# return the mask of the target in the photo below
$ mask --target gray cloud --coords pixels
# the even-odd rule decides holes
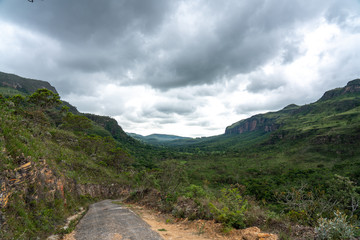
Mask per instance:
[[[186,115],[192,113],[196,110],[196,106],[193,105],[195,104],[188,102],[177,102],[171,103],[173,102],[169,102],[163,103],[165,102],[161,103],[158,103],[155,107],[157,111],[163,113],[167,114],[171,114]]]
[[[134,30],[147,34],[157,29],[167,12],[170,5],[169,1],[161,0],[136,1],[118,0],[99,1],[97,0],[80,0],[76,1],[68,0],[56,1],[52,0],[40,1],[31,4],[26,1],[18,0],[10,0],[1,2],[1,14],[11,20],[34,30],[46,33],[55,38],[70,43],[80,44],[81,43],[97,43],[103,46],[108,44],[112,45],[116,41],[118,37]]]
[[[69,78],[59,80],[63,85],[67,83],[70,87],[63,87],[64,94],[79,91],[71,85],[76,81],[85,88],[92,85],[85,75],[105,73],[107,79],[122,85],[147,84],[155,88],[166,90],[178,87],[209,84],[231,78],[238,74],[250,73],[275,57],[283,55],[284,62],[292,62],[299,53],[295,43],[299,37],[293,31],[298,25],[317,17],[329,7],[332,13],[333,1],[255,1],[241,2],[233,0],[225,3],[216,1],[180,1],[152,0],[146,1],[110,0],[106,1],[88,0],[39,1],[31,4],[23,0],[6,0],[1,3],[0,14],[7,20],[55,39],[61,45],[61,54],[52,57],[59,69],[57,74],[63,74],[62,69],[75,74],[65,73]],[[96,84],[100,84],[105,79],[90,79]],[[186,7],[185,15],[179,10],[182,5]],[[192,25],[187,23],[189,16],[194,18]]]
[[[286,81],[283,76],[279,73],[268,75],[267,75],[263,72],[255,72],[257,73],[250,74],[249,79],[250,77],[250,83],[246,88],[249,92],[256,93],[262,93],[260,92],[275,90],[286,85]]]

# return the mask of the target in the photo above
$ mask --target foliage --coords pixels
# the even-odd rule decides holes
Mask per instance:
[[[21,95],[17,94],[17,95],[12,96],[9,98],[15,105],[16,106],[18,107],[24,104],[25,102],[25,97],[24,97]]]
[[[174,160],[166,160],[160,164],[160,169],[157,175],[157,184],[161,194],[162,201],[167,202],[172,202],[176,201],[179,190],[185,185],[187,184],[188,180],[187,175],[185,169],[185,163]]]
[[[183,195],[188,198],[193,199],[207,197],[208,194],[207,193],[202,186],[194,185],[196,184],[191,184],[190,186],[186,187],[184,191],[185,191]]]
[[[354,183],[347,178],[337,175],[329,181],[329,186],[323,189],[319,187],[312,188],[304,184],[296,188],[294,187],[287,191],[277,193],[278,200],[283,206],[291,220],[305,224],[315,225],[319,216],[322,217],[329,216],[336,209],[341,209],[350,213],[352,217],[357,210],[359,202],[359,195],[356,191],[357,187],[354,186]]]
[[[44,89],[39,89],[35,91],[32,95],[29,96],[28,101],[31,103],[35,104],[35,105],[44,109],[48,109],[59,105],[61,104],[60,98],[58,94],[51,91],[43,88]]]
[[[75,133],[72,129],[63,130],[53,123],[55,118],[61,121],[60,126],[65,123],[60,116],[64,114],[60,109],[50,108],[51,104],[44,103],[44,105],[36,105],[42,102],[40,97],[38,102],[33,99],[31,103],[20,97],[16,96],[11,98],[1,98],[0,105],[0,182],[7,178],[14,178],[14,170],[24,163],[31,162],[34,166],[46,161],[54,176],[77,184],[89,183],[104,184],[129,184],[130,180],[123,172],[132,165],[134,159],[120,144],[111,137],[104,138],[99,136],[93,136],[85,135],[85,129],[78,128],[80,132]],[[77,191],[68,192],[64,187],[64,193],[66,197],[66,206],[62,198],[49,198],[45,197],[48,192],[47,185],[52,183],[30,180],[26,180],[17,184],[7,206],[3,208],[0,217],[4,216],[6,221],[0,221],[0,239],[34,239],[38,237],[43,238],[54,232],[59,225],[63,224],[65,218],[81,205],[85,205],[90,201],[85,201],[74,193]]]
[[[76,115],[70,112],[68,112],[64,118],[63,120],[63,124],[60,126],[64,129],[76,131],[83,131],[88,129],[92,127],[92,123],[91,122],[88,118],[84,116]]]
[[[214,203],[210,203],[210,207],[211,211],[214,215],[216,220],[222,223],[227,227],[244,228],[245,226],[245,213],[248,207],[248,203],[240,194],[238,188],[223,188],[221,191],[221,197],[216,200],[219,202]]]
[[[339,211],[335,211],[337,212],[334,212],[334,218],[332,219],[323,218],[319,218],[318,222],[318,226],[315,229],[318,238],[322,240],[338,240],[353,239],[354,235],[354,227],[350,224],[349,224],[347,220],[347,216],[343,213]]]

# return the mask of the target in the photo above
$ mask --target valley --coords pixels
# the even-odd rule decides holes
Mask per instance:
[[[335,219],[337,210],[347,216],[348,226],[358,226],[360,194],[360,79],[350,80],[346,86],[327,91],[318,101],[301,106],[291,104],[278,111],[259,114],[224,127],[224,134],[216,136],[199,138],[188,138],[169,135],[158,135],[142,136],[125,133],[115,120],[110,117],[81,113],[70,103],[62,102],[54,87],[44,81],[29,80],[14,75],[0,73],[0,106],[1,110],[0,135],[1,234],[0,239],[31,238],[38,236],[43,239],[54,233],[67,234],[60,229],[66,218],[81,208],[103,199],[120,197],[131,203],[138,203],[177,218],[192,220],[213,220],[221,224],[225,233],[237,228],[258,227],[264,231],[276,234],[282,239],[304,239],[291,229],[297,228],[314,234],[321,218]],[[359,236],[358,228],[353,227],[352,234]]]

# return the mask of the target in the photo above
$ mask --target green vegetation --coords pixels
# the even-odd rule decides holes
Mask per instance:
[[[248,203],[240,194],[238,188],[231,188],[229,189],[225,188],[221,190],[221,198],[218,199],[218,206],[210,202],[210,207],[211,211],[214,215],[214,218],[218,221],[224,223],[226,227],[244,228],[246,226],[245,221],[245,213],[247,210]]]
[[[318,227],[315,228],[316,233],[317,232],[319,239],[324,240],[338,240],[353,239],[354,235],[354,227],[347,222],[347,216],[341,212],[337,211],[338,212],[334,212],[334,218],[332,219],[320,218],[318,221]]]
[[[84,184],[105,184],[128,185],[130,181],[127,171],[131,166],[134,160],[132,156],[112,137],[105,137],[87,134],[95,124],[83,116],[77,116],[56,109],[56,105],[61,104],[57,95],[48,90],[40,89],[33,94],[25,98],[16,96],[8,98],[0,97],[0,135],[1,153],[0,164],[1,172],[0,177],[1,193],[3,197],[10,192],[8,203],[2,209],[0,216],[2,220],[0,239],[31,239],[37,236],[44,238],[48,235],[55,232],[58,227],[63,224],[65,217],[71,214],[80,207],[91,202],[95,198],[76,193],[77,186]],[[28,162],[33,163],[28,170],[17,170],[21,166]],[[78,118],[83,121],[70,121]]]

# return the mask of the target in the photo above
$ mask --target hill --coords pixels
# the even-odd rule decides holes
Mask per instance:
[[[350,81],[345,87],[327,91],[317,102],[303,106],[299,106],[292,104],[277,112],[264,114],[260,114],[233,124],[225,129],[225,134],[241,134],[245,132],[259,131],[268,132],[272,132],[282,128],[285,129],[293,128],[294,122],[295,120],[297,124],[309,126],[313,124],[313,128],[321,128],[321,126],[315,124],[323,121],[322,117],[328,117],[335,114],[342,114],[359,106],[360,84],[360,79],[355,79],[357,80]],[[326,120],[329,124],[332,120],[331,118]],[[312,119],[308,119],[311,115]]]
[[[172,141],[181,140],[192,139],[188,137],[183,137],[174,135],[160,134],[153,134],[145,136],[140,135],[135,133],[126,133],[130,136],[134,138],[149,144],[158,145],[163,145]]]
[[[47,82],[43,81],[25,78],[12,74],[11,74],[0,72],[0,93],[4,94],[5,96],[4,92],[9,91],[10,94],[13,95],[13,93],[18,93],[13,91],[14,90],[18,91],[20,93],[26,94],[30,94],[34,92],[38,89],[44,88],[50,90],[55,93],[57,93],[56,89]]]
[[[52,86],[44,81],[30,80],[13,75],[2,74],[8,77],[6,88],[8,94],[0,95],[0,208],[0,239],[31,239],[38,238],[43,239],[56,231],[63,232],[60,228],[64,223],[64,219],[78,209],[99,198],[106,198],[117,197],[127,193],[132,185],[136,183],[137,174],[141,169],[154,167],[157,161],[164,159],[169,153],[163,149],[148,146],[126,135],[113,118],[80,113],[68,103],[60,102],[58,93],[43,88]],[[37,87],[41,87],[37,91],[30,92]]]
[[[316,102],[300,106],[291,104],[278,111],[259,114],[237,122],[227,127],[224,134],[217,136],[192,139],[181,139],[169,142],[163,144],[185,151],[193,151],[197,150],[210,151],[239,151],[250,146],[259,144],[283,142],[288,140],[301,139],[310,143],[316,143],[320,141],[326,141],[328,143],[337,139],[355,141],[359,138],[358,133],[360,108],[360,79],[351,81],[344,87],[328,91]]]
[[[152,166],[152,161],[160,156],[168,155],[164,151],[164,150],[149,146],[128,136],[118,124],[116,120],[110,117],[84,113],[79,112],[76,107],[65,101],[62,101],[62,106],[57,107],[60,109],[64,106],[68,107],[68,111],[79,116],[84,116],[92,122],[92,127],[86,131],[89,134],[94,134],[103,137],[112,137],[128,151],[138,158],[137,163],[141,162],[147,166]],[[31,95],[38,89],[47,89],[55,93],[57,93],[56,89],[47,82],[33,79],[25,78],[12,74],[0,72],[0,94],[6,97],[10,97],[15,95],[19,95],[25,97]]]

